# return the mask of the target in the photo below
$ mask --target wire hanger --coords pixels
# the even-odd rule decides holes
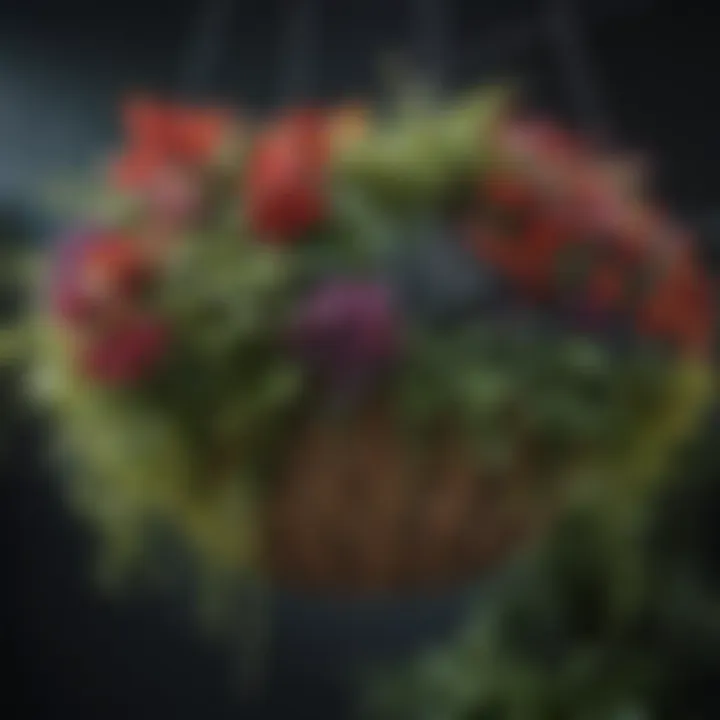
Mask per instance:
[[[448,62],[448,53],[450,45],[448,41],[449,24],[448,19],[448,9],[451,3],[446,0],[414,0],[414,19],[415,53],[418,70],[422,73],[423,83],[433,96],[441,95],[443,84],[446,80],[449,71]]]
[[[233,12],[235,8],[235,0],[198,0],[198,6],[189,41],[181,57],[180,70],[177,82],[179,95],[195,98],[207,91],[209,81],[217,67],[227,43],[228,33],[232,26]]]
[[[276,91],[277,103],[282,106],[311,100],[316,92],[317,52],[320,19],[316,0],[298,0],[288,4],[285,23],[281,30],[281,35],[278,50],[278,85]]]
[[[599,140],[609,140],[611,129],[607,108],[599,89],[598,81],[586,51],[586,44],[583,38],[577,11],[572,0],[551,0],[547,12],[548,34],[564,74],[568,92],[573,102],[579,119],[586,131]]]

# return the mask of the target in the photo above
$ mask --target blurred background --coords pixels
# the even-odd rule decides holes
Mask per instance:
[[[520,80],[532,105],[649,158],[660,197],[701,236],[708,264],[720,260],[720,193],[720,103],[716,101],[717,27],[711,2],[643,0],[128,0],[120,3],[67,0],[0,0],[0,242],[37,242],[48,224],[39,199],[50,181],[89,171],[118,136],[118,103],[127,92],[140,89],[236,105],[258,114],[291,102],[353,98],[375,93],[381,88],[380,60],[389,53],[402,57],[446,92],[500,77]],[[409,601],[394,608],[336,606],[299,598],[280,598],[275,601],[276,631],[266,685],[250,697],[238,697],[227,682],[226,659],[160,601],[139,597],[115,605],[96,594],[86,573],[88,549],[81,531],[63,511],[38,448],[36,425],[18,415],[3,385],[0,409],[3,419],[1,501],[2,643],[12,669],[0,701],[4,717],[173,718],[343,718],[351,711],[353,663],[366,655],[405,647],[443,633],[452,623],[463,600],[439,598]]]

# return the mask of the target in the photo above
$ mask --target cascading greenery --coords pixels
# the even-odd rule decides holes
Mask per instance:
[[[619,522],[608,522],[596,503],[582,502],[573,507],[541,546],[523,558],[496,586],[478,598],[475,612],[454,639],[401,668],[386,669],[373,680],[366,709],[369,717],[511,720],[552,720],[715,718],[720,708],[716,692],[720,654],[720,598],[717,571],[718,464],[715,449],[717,429],[713,424],[686,452],[676,482],[668,482],[648,505],[638,505]]]

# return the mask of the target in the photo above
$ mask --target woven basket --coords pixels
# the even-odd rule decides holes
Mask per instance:
[[[502,473],[479,473],[468,446],[451,429],[439,430],[428,447],[418,448],[401,433],[386,402],[374,401],[343,422],[331,417],[313,418],[302,423],[284,459],[275,492],[270,499],[267,528],[268,568],[278,586],[299,590],[364,593],[442,589],[472,581],[502,559],[526,537],[541,528],[549,510],[549,496],[537,497],[531,474],[517,460],[513,469]]]

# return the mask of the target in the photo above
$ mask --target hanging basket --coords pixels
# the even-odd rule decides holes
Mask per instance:
[[[250,569],[282,588],[356,594],[453,588],[477,578],[547,526],[573,490],[598,482],[621,505],[657,476],[700,415],[709,395],[713,311],[707,280],[694,257],[692,241],[649,201],[631,167],[545,122],[520,118],[503,92],[491,88],[442,107],[404,105],[382,117],[367,107],[293,111],[253,129],[229,112],[137,99],[126,106],[127,145],[108,166],[108,190],[90,200],[92,222],[48,249],[29,320],[21,327],[32,395],[56,413],[59,447],[74,459],[68,494],[105,539],[106,561],[118,569],[153,556],[147,549],[159,534],[172,538],[205,568],[240,576]]]

